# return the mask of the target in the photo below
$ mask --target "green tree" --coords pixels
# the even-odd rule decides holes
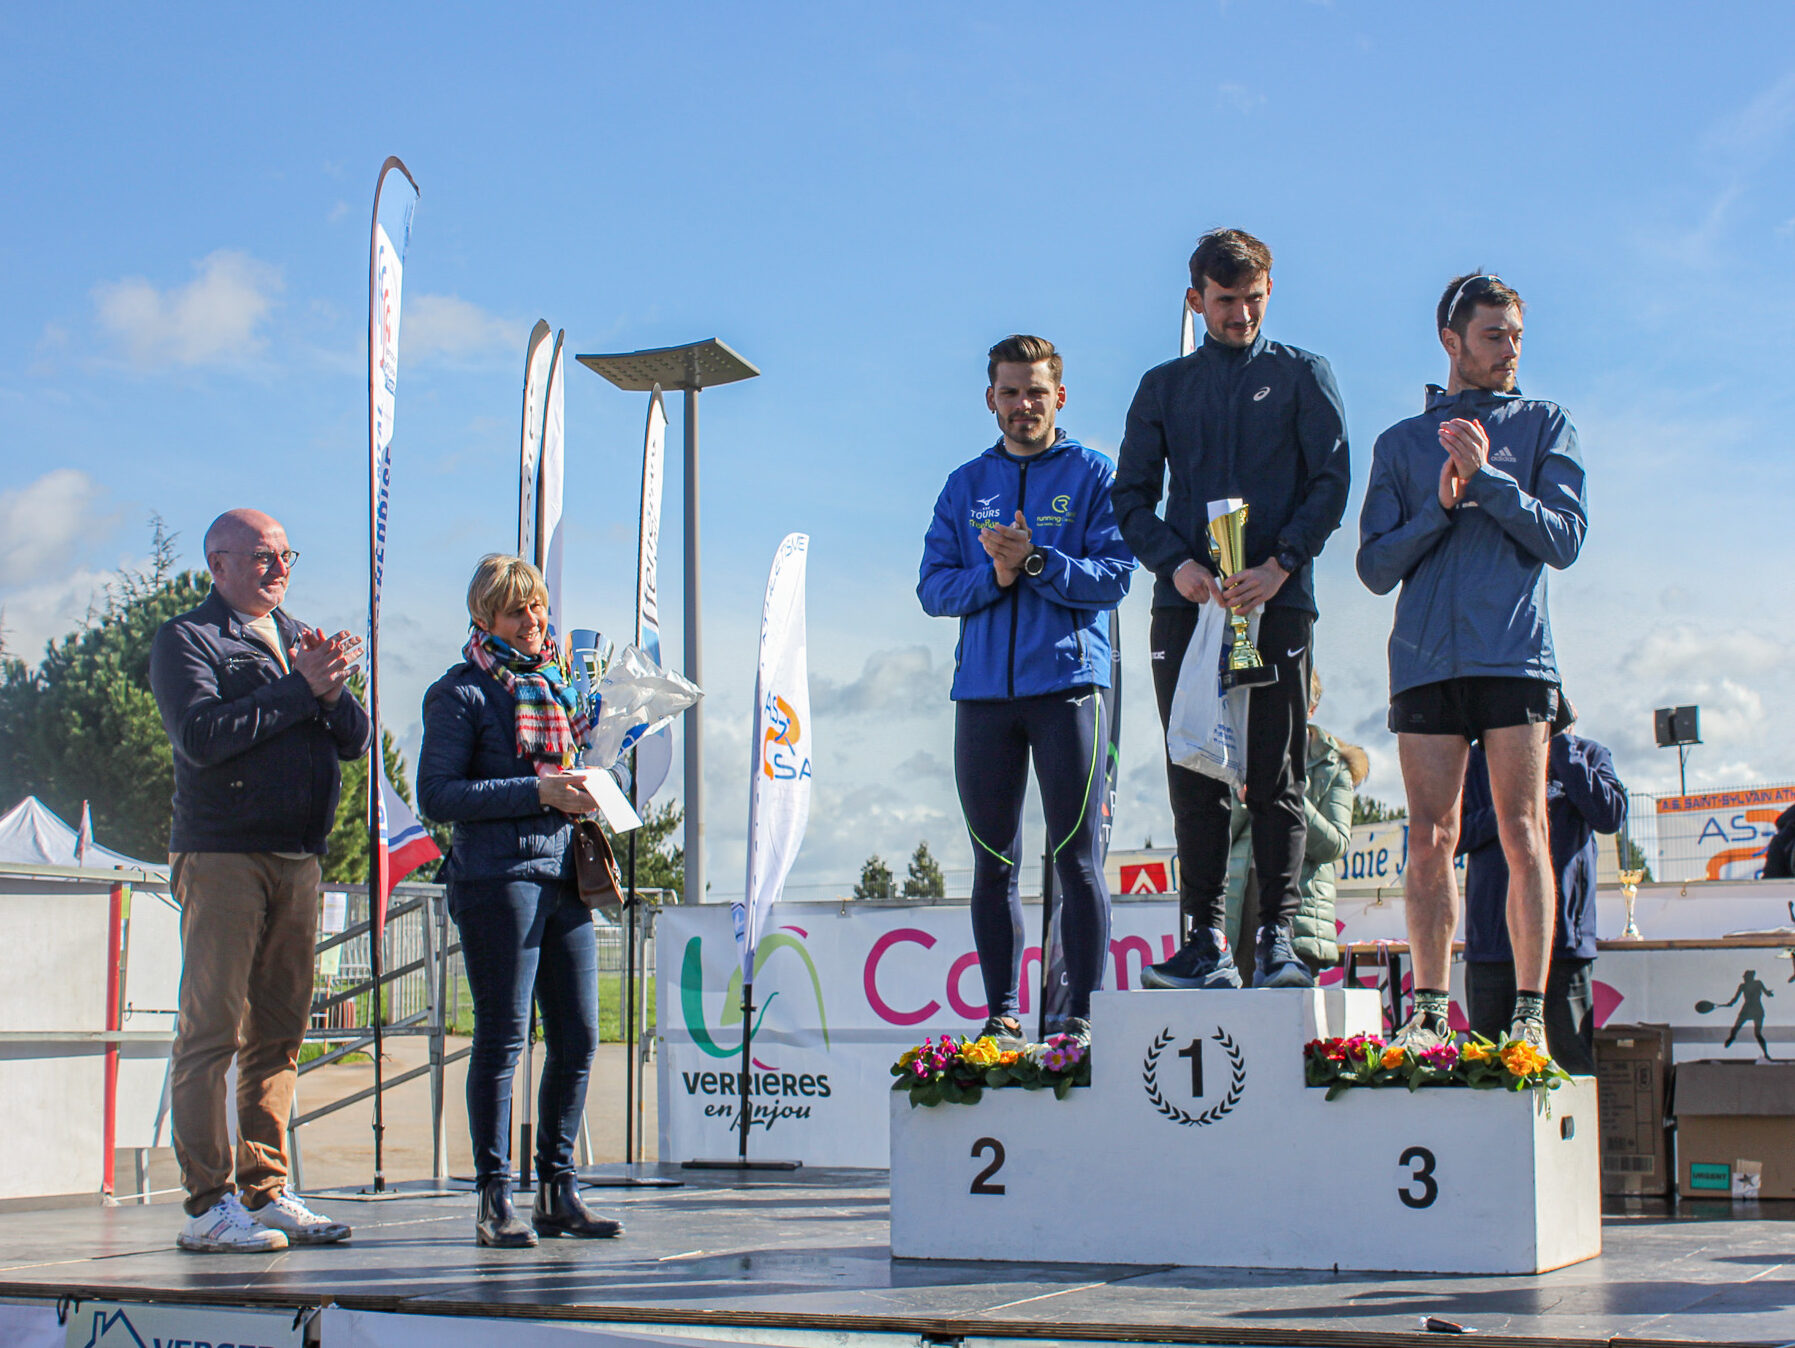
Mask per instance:
[[[896,887],[890,867],[875,853],[864,863],[859,881],[854,888],[853,895],[854,899],[890,899],[896,897]]]
[[[341,790],[322,868],[322,878],[328,882],[347,884],[366,882],[369,877],[368,794],[369,763],[366,755],[359,759],[341,763]],[[388,779],[406,804],[415,807],[402,756],[389,731],[381,730],[383,760]],[[445,855],[449,849],[449,827],[421,819]],[[366,705],[365,680],[359,669],[351,678],[347,692]],[[406,877],[407,882],[430,880],[440,864],[432,861]]]
[[[684,848],[670,841],[683,823],[683,807],[677,801],[668,801],[658,806],[650,805],[642,811],[643,825],[632,834],[610,836],[623,881],[628,884],[628,846],[632,835],[636,843],[636,885],[639,890],[658,889],[671,891],[670,902],[679,902],[683,891],[684,873]]]
[[[31,793],[71,823],[78,819],[83,800],[90,802],[95,836],[105,846],[157,863],[167,856],[173,787],[172,753],[148,684],[148,661],[152,639],[163,622],[199,604],[210,589],[204,574],[175,570],[174,537],[153,517],[152,557],[147,567],[123,569],[108,583],[75,632],[49,645],[35,670],[14,656],[0,664],[0,809]]]
[[[1622,834],[1619,838],[1622,870],[1638,870],[1643,872],[1641,883],[1653,883],[1653,875],[1646,855],[1643,849],[1630,835]]]
[[[941,867],[931,854],[925,840],[920,841],[909,863],[907,874],[903,887],[903,896],[909,898],[945,898],[945,881]]]
[[[1358,795],[1354,797],[1352,824],[1384,822],[1406,818],[1406,808],[1389,805],[1375,798],[1364,795]]]
[[[78,817],[83,799],[90,803],[96,839],[106,846],[155,863],[168,854],[173,788],[173,754],[149,685],[148,666],[153,637],[164,622],[201,604],[211,589],[204,572],[177,571],[175,541],[159,517],[153,517],[151,558],[147,567],[122,569],[106,586],[76,631],[49,645],[35,670],[17,657],[0,654],[0,809],[31,793],[72,824]],[[364,760],[344,766],[343,790],[324,865],[325,878],[340,882],[365,880],[367,869],[366,806],[367,766]],[[403,765],[390,738],[383,737],[388,773],[404,799],[412,799]]]

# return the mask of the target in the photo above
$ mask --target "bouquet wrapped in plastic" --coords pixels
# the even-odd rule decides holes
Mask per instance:
[[[699,701],[703,690],[678,673],[660,666],[636,645],[628,645],[603,664],[603,669],[591,691],[594,700],[592,732],[584,751],[586,767],[614,768],[644,735],[650,734]]]

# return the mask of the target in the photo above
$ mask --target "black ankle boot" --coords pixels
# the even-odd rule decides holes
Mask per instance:
[[[536,1233],[515,1213],[511,1199],[509,1177],[499,1177],[487,1181],[480,1186],[477,1222],[477,1243],[482,1246],[509,1248],[533,1247],[538,1243]]]
[[[622,1233],[621,1222],[595,1216],[581,1200],[575,1175],[566,1174],[551,1180],[539,1180],[531,1222],[536,1232],[545,1236],[562,1235],[592,1238],[614,1237]]]

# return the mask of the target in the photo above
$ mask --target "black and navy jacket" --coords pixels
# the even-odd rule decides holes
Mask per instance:
[[[1085,685],[1107,688],[1111,682],[1111,653],[1106,615],[1125,597],[1135,562],[1117,529],[1109,495],[1113,472],[1108,460],[1064,434],[1040,454],[1024,458],[1007,453],[1002,440],[951,474],[938,499],[925,541],[917,594],[927,614],[961,619],[952,696],[955,700],[988,700],[1043,695]],[[1019,576],[1009,588],[1000,587],[980,539],[981,527],[1013,524],[1020,509],[1046,565],[1040,577]]]
[[[453,824],[453,843],[442,877],[445,883],[522,880],[551,881],[573,875],[574,817],[540,803],[539,778],[531,761],[516,752],[515,697],[492,675],[465,661],[449,669],[426,693],[423,706],[423,736],[416,779],[419,803],[428,819]]]
[[[1114,483],[1114,510],[1123,537],[1141,563],[1155,573],[1154,608],[1188,606],[1171,579],[1186,559],[1215,571],[1208,544],[1208,502],[1236,497],[1247,502],[1246,565],[1257,566],[1281,551],[1295,555],[1296,568],[1267,607],[1285,607],[1316,615],[1311,564],[1342,520],[1350,485],[1349,453],[1342,401],[1328,361],[1320,356],[1260,337],[1248,348],[1233,348],[1207,337],[1192,354],[1153,368],[1144,375],[1129,410]],[[1164,518],[1156,513],[1164,495]]]
[[[340,761],[356,760],[368,751],[372,728],[366,712],[346,689],[329,709],[319,702],[302,674],[287,671],[214,590],[198,608],[165,622],[152,642],[149,670],[151,687],[173,750],[175,784],[170,852],[325,852],[340,792]],[[272,616],[285,649],[298,645],[300,625],[277,607]]]
[[[1597,742],[1567,733],[1554,736],[1549,747],[1547,789],[1548,828],[1557,903],[1552,949],[1554,958],[1593,959],[1597,956],[1596,896],[1599,855],[1595,833],[1613,834],[1625,827],[1629,804],[1626,790],[1616,773],[1609,750]],[[1470,751],[1464,788],[1458,853],[1467,857],[1465,888],[1465,960],[1474,963],[1501,963],[1513,960],[1506,919],[1509,872],[1499,837],[1484,749],[1479,744]]]

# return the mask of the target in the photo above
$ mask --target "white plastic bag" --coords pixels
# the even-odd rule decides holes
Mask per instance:
[[[598,683],[595,724],[585,751],[585,764],[590,767],[612,768],[642,736],[649,734],[698,701],[702,695],[701,689],[678,673],[661,667],[639,648],[629,644],[608,662]]]
[[[1241,688],[1224,694],[1219,683],[1223,638],[1232,636],[1225,607],[1210,601],[1200,606],[1200,617],[1182,662],[1167,729],[1167,752],[1174,763],[1224,782],[1236,791],[1244,780],[1249,689]]]

